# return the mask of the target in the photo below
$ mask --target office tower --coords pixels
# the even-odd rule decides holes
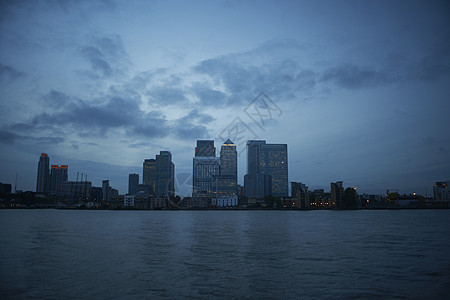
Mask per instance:
[[[233,142],[228,139],[222,144],[220,154],[220,174],[223,175],[234,175],[237,179],[237,155],[236,146]]]
[[[50,187],[49,192],[54,193],[62,193],[63,191],[63,185],[68,179],[68,166],[66,165],[51,165],[50,178]]]
[[[143,163],[143,184],[145,185],[149,185],[151,190],[152,195],[153,194],[155,193],[156,173],[156,160],[154,159],[145,159]]]
[[[130,195],[135,195],[138,193],[139,181],[139,174],[133,173],[131,174],[129,174],[128,193]]]
[[[192,197],[196,200],[202,200],[201,207],[209,205],[211,199],[215,197],[215,176],[219,175],[220,167],[220,158],[215,157],[215,152],[214,141],[210,140],[198,140],[195,150],[195,156],[193,159],[193,186]]]
[[[450,181],[442,182],[436,182],[433,188],[434,199],[437,200],[450,200],[450,191],[449,187],[450,185]]]
[[[344,194],[344,190],[343,183],[342,181],[339,181],[335,182],[331,182],[330,185],[330,190],[331,204],[329,205],[339,208],[343,208],[344,206],[343,200]]]
[[[246,174],[244,177],[244,187],[245,195],[249,198],[254,198],[261,199],[267,196],[272,195],[272,179],[271,175],[263,173],[258,173],[256,174]]]
[[[41,155],[38,164],[37,177],[37,181],[36,192],[39,193],[47,193],[49,189],[49,163],[50,163],[48,155],[45,153],[41,153]]]
[[[247,178],[243,180],[249,185],[245,188],[247,196],[252,197],[259,195],[264,195],[271,190],[271,195],[276,196],[288,196],[288,169],[287,148],[287,144],[266,144],[266,141],[260,140],[249,140],[247,143]],[[272,186],[264,186],[267,184]],[[267,176],[270,176],[270,181]],[[265,176],[260,174],[267,174]]]
[[[174,164],[172,161],[172,156],[170,151],[160,151],[160,155],[156,155],[156,165],[155,188],[155,195],[160,196],[175,196],[174,183]]]
[[[232,196],[237,195],[236,177],[233,175],[222,175],[218,174],[220,175],[214,175],[213,178],[213,191],[215,194],[215,198],[217,198],[225,196]]]
[[[193,198],[211,199],[215,197],[214,176],[219,174],[220,162],[220,158],[216,157],[193,157]]]
[[[195,149],[195,157],[213,157],[217,156],[215,154],[216,150],[214,146],[214,141],[212,140],[197,140],[197,145]]]
[[[109,180],[103,180],[102,183],[102,187],[103,201],[108,202],[109,202],[109,191],[110,187],[109,184]]]
[[[222,144],[220,154],[220,158],[219,175],[214,175],[214,183],[216,195],[216,198],[224,196],[230,196],[237,195],[237,156],[236,145],[229,139]]]

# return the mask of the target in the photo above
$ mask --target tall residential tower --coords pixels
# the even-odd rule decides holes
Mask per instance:
[[[48,155],[45,153],[41,153],[41,155],[38,163],[37,178],[36,192],[39,193],[47,193],[49,190],[49,169],[50,161]]]

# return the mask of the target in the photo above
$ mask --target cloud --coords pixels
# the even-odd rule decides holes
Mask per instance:
[[[91,36],[87,45],[83,46],[80,50],[81,55],[89,62],[92,72],[101,77],[110,77],[114,75],[121,75],[131,64],[129,60],[129,57],[122,44],[121,38],[117,35],[113,35],[108,37],[104,36]]]
[[[162,86],[158,86],[154,87],[147,91],[145,95],[149,97],[149,103],[151,104],[155,103],[162,104],[169,104],[186,103],[187,100],[185,92],[183,88],[177,87],[172,87],[169,83]]]
[[[141,100],[136,97],[125,98],[114,95],[106,96],[89,102],[71,97],[64,93],[52,90],[43,97],[46,101],[59,101],[60,106],[58,110],[48,109],[44,112],[35,115],[25,122],[20,122],[4,126],[0,133],[3,143],[11,144],[20,139],[32,139],[35,144],[55,144],[67,141],[73,134],[84,137],[98,138],[102,139],[106,134],[113,133],[130,137],[162,138],[168,136],[176,137],[178,139],[193,139],[206,136],[208,132],[207,125],[214,120],[211,116],[194,109],[179,119],[170,122],[157,109],[146,113],[140,108]],[[101,104],[92,104],[97,101]]]
[[[24,76],[24,73],[10,66],[0,64],[0,81],[8,82],[12,82],[19,78]]]
[[[7,144],[14,144],[17,138],[21,137],[20,136],[8,130],[2,129],[0,129],[0,143]]]
[[[53,108],[61,108],[73,100],[68,95],[62,92],[54,90],[52,90],[48,93],[46,94],[41,98],[44,100],[45,104]]]
[[[194,109],[184,116],[178,119],[175,123],[172,129],[176,137],[183,139],[192,140],[204,138],[208,136],[208,132],[207,125],[215,119],[212,116],[202,113]]]
[[[450,40],[448,40],[440,44],[428,55],[419,60],[415,66],[414,71],[411,76],[413,80],[414,79],[422,80],[427,81],[433,81],[450,75]]]
[[[338,86],[343,88],[352,89],[369,88],[381,86],[389,83],[391,80],[389,73],[365,66],[360,66],[352,64],[343,64],[338,66],[330,68],[324,71],[322,75],[320,80],[323,82],[333,82]]]

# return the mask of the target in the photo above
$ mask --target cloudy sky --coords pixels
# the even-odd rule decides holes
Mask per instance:
[[[18,173],[18,189],[35,190],[37,164],[41,152],[48,153],[52,164],[69,164],[69,180],[75,180],[77,172],[87,174],[94,185],[100,186],[103,179],[110,179],[111,185],[124,194],[127,190],[128,173],[142,173],[142,162],[164,150],[172,151],[180,194],[188,194],[196,139],[214,139],[217,147],[229,137],[239,145],[239,183],[243,182],[246,166],[245,139],[263,139],[270,143],[288,143],[289,180],[305,182],[311,189],[322,188],[329,190],[330,181],[344,180],[344,186],[357,186],[359,192],[384,193],[386,189],[397,189],[403,193],[431,193],[434,182],[450,179],[450,5],[446,1],[149,1],[2,1],[0,5],[0,165],[0,181],[13,184]]]

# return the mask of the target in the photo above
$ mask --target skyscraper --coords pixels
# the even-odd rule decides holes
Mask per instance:
[[[154,159],[145,159],[143,163],[143,184],[146,185],[150,186],[151,192],[153,194],[155,193],[156,173],[156,160]]]
[[[222,144],[220,154],[220,175],[233,175],[237,178],[237,155],[236,146],[233,142],[228,139]]]
[[[195,156],[193,159],[193,186],[192,197],[197,200],[202,200],[202,204],[199,206],[208,206],[211,199],[215,197],[215,177],[213,176],[219,175],[220,167],[220,158],[215,157],[215,149],[213,140],[198,140],[195,150]]]
[[[212,140],[197,140],[197,146],[195,149],[195,157],[214,157],[216,156],[215,153],[214,141]]]
[[[155,188],[155,195],[160,196],[175,196],[174,183],[174,164],[172,161],[172,156],[170,151],[160,151],[160,155],[156,155],[156,165]]]
[[[47,193],[49,189],[49,165],[50,163],[48,155],[45,153],[41,153],[41,155],[38,163],[37,178],[36,192],[39,193]]]
[[[214,176],[214,187],[216,195],[215,194],[216,198],[223,196],[230,196],[237,195],[237,156],[236,145],[228,139],[221,146],[220,156],[220,160],[219,175]]]
[[[133,173],[129,175],[128,194],[130,195],[134,195],[138,194],[139,190],[139,174]]]
[[[50,178],[50,185],[49,192],[54,193],[62,193],[63,191],[63,185],[68,179],[68,166],[66,165],[51,165]]]
[[[266,141],[262,140],[249,140],[247,143],[247,174],[244,180],[247,186],[245,189],[248,197],[255,197],[258,195],[266,195],[270,191],[271,195],[276,196],[288,196],[288,169],[287,148],[287,144],[266,144]],[[267,184],[271,185],[269,187],[265,186]],[[270,180],[267,176],[271,176]],[[254,190],[256,189],[263,189],[261,190]]]
[[[103,180],[102,183],[102,192],[103,198],[102,200],[106,202],[109,202],[109,191],[110,187],[109,184],[109,180]]]

